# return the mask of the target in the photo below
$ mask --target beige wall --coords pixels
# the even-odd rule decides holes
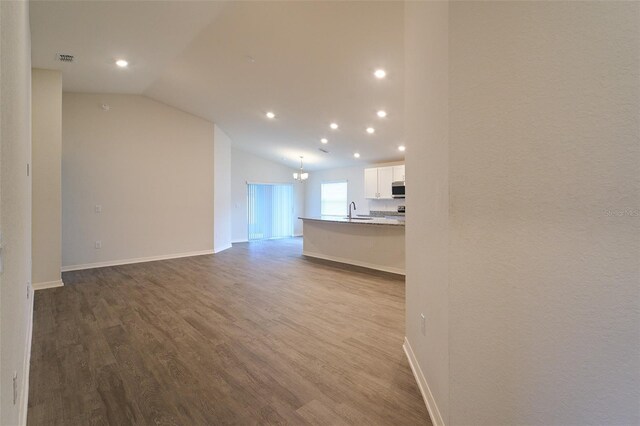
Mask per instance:
[[[63,268],[85,265],[213,251],[214,146],[214,127],[212,123],[142,96],[125,95],[63,93],[62,191],[63,199]],[[95,240],[102,240],[102,249],[94,249]],[[95,213],[95,205],[102,205],[102,213]],[[102,104],[110,105],[108,111],[101,109]]]
[[[61,152],[62,144],[61,131],[62,109],[62,81],[60,71],[33,69],[32,74],[32,242],[33,282],[35,288],[60,284],[62,219],[61,214]]]
[[[428,8],[446,18],[441,6],[411,5],[407,8],[407,44],[424,50],[407,49],[407,115],[407,178],[413,189],[422,184],[422,195],[408,199],[407,240],[407,333],[446,422],[453,425],[540,424],[636,424],[640,422],[640,292],[640,168],[640,4],[632,2],[450,2],[447,40],[441,20],[434,22]],[[427,336],[420,341],[415,314],[427,309]],[[449,116],[434,107],[430,99],[449,107]],[[447,363],[449,367],[448,392],[443,377]],[[448,85],[444,74],[448,41]],[[414,216],[422,205],[424,217]],[[445,193],[449,187],[448,214]],[[448,340],[448,358],[443,352]]]
[[[232,221],[231,214],[231,139],[219,126],[215,125],[214,130],[214,239],[214,250],[216,253],[231,247],[231,225]]]
[[[254,183],[294,183],[294,235],[302,235],[302,221],[296,218],[304,214],[305,192],[305,184],[294,181],[292,175],[294,170],[274,162],[262,158],[233,147],[231,151],[232,161],[231,175],[232,179],[231,187],[232,213],[232,242],[247,241],[248,236],[247,207],[247,182]]]
[[[407,213],[406,230],[406,338],[426,381],[423,385],[436,424],[448,424],[449,408],[449,302],[448,297],[449,275],[448,270],[449,220],[448,95],[448,2],[407,2],[405,6],[405,103],[406,179],[409,194],[406,200]],[[426,327],[423,334],[421,326],[421,315],[425,316]]]
[[[636,424],[640,422],[640,260],[640,173],[640,2],[535,2],[451,3],[450,14],[450,164],[451,216],[450,352],[452,424]],[[635,209],[636,215],[610,216],[606,212]]]
[[[21,425],[26,423],[27,396],[32,312],[31,269],[31,177],[27,175],[27,166],[31,160],[31,83],[30,38],[28,3],[1,1],[0,6],[0,208],[1,253],[2,271],[0,275],[0,425]],[[14,372],[17,376],[18,398],[14,405],[12,385]]]

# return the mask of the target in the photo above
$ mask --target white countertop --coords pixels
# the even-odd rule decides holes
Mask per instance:
[[[345,217],[333,216],[316,216],[312,217],[298,217],[302,220],[319,221],[325,222],[344,223],[363,225],[380,225],[401,226],[405,227],[405,220],[401,219],[392,219],[380,217],[373,217],[365,219],[354,216],[351,220]]]

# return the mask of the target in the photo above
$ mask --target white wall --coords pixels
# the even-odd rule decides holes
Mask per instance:
[[[62,105],[62,81],[60,71],[33,69],[32,74],[32,234],[33,282],[35,288],[60,284],[61,274],[62,215],[61,204],[61,161],[62,139],[61,135]]]
[[[232,160],[232,167],[231,171],[232,181],[231,187],[232,195],[232,242],[248,241],[247,204],[247,183],[290,183],[294,185],[294,235],[302,235],[302,222],[296,218],[304,215],[305,189],[305,184],[294,181],[292,175],[295,170],[271,161],[259,157],[236,148],[232,148],[231,152]]]
[[[640,3],[584,2],[452,2],[450,12],[450,156],[451,224],[450,351],[452,424],[636,424],[640,423],[640,216],[607,217],[606,210],[640,209]]]
[[[31,179],[27,174],[27,166],[31,160],[31,78],[29,17],[27,2],[4,2],[0,3],[0,159],[0,229],[2,233],[2,244],[1,259],[3,268],[0,274],[0,425],[26,425],[26,416],[32,309],[31,272]],[[18,379],[18,400],[13,404],[13,377],[14,371]]]
[[[388,165],[404,164],[401,162],[388,163],[365,165],[331,169],[310,172],[309,178],[306,182],[306,189],[305,214],[309,216],[319,216],[321,213],[321,184],[326,182],[337,181],[348,181],[348,202],[355,201],[357,207],[356,214],[368,214],[370,210],[389,211],[397,211],[398,205],[405,205],[405,200],[401,199],[393,200],[377,200],[365,199],[364,194],[364,169],[371,167],[380,167]]]
[[[232,224],[231,217],[231,139],[219,126],[215,125],[214,128],[214,251],[216,253],[231,247],[231,228]]]
[[[435,424],[449,423],[449,339],[448,335],[449,309],[448,291],[449,281],[448,268],[449,224],[448,92],[448,2],[406,2],[405,8],[405,139],[407,148],[406,163],[406,180],[410,193],[407,198],[406,245],[406,334],[408,345],[421,369],[429,390],[423,382]],[[426,317],[425,334],[421,331],[421,313]]]
[[[212,123],[142,96],[127,95],[63,93],[62,191],[63,201],[63,267],[129,260],[133,259],[213,251],[214,186],[214,127]],[[94,249],[95,240],[102,240],[102,249]],[[96,204],[102,205],[102,213],[94,213]],[[111,110],[103,111],[101,104],[108,104]]]
[[[407,334],[446,423],[454,425],[541,424],[640,424],[640,261],[640,143],[640,4],[631,2],[450,2],[448,6],[409,4],[406,10],[407,74],[407,179],[412,188],[422,188],[423,196],[408,198],[407,243]],[[427,310],[427,337],[421,337],[415,315],[422,309]],[[426,218],[412,217],[415,202],[432,203]],[[447,334],[448,338],[448,403],[445,378]],[[441,110],[449,102],[449,117]],[[445,193],[449,186],[448,214]],[[442,253],[448,239],[448,256]]]

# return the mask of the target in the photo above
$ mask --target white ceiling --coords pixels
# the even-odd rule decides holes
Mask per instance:
[[[36,67],[62,70],[64,91],[126,93],[142,94],[215,122],[228,133],[236,145],[256,154],[296,168],[301,154],[305,157],[305,169],[314,170],[364,163],[403,159],[396,147],[402,143],[403,87],[403,2],[231,2],[91,2],[31,1],[32,65]],[[65,65],[54,59],[57,52],[75,54],[77,62]],[[119,69],[112,62],[121,57],[131,62],[128,69]],[[376,79],[372,72],[379,67],[386,69],[389,75],[383,80]],[[377,109],[385,109],[389,116],[383,120],[376,116]],[[270,109],[277,114],[276,120],[267,120],[264,115]],[[340,123],[339,131],[331,131],[328,126],[331,121]],[[369,125],[377,130],[373,136],[364,131]],[[329,145],[320,144],[321,137],[329,138]],[[326,155],[317,149],[322,146],[331,152]],[[355,151],[362,153],[359,160],[352,158]]]
[[[32,47],[32,63],[34,67],[63,70],[63,90],[77,92],[143,93],[144,89],[155,80],[170,62],[186,48],[197,34],[212,21],[223,8],[225,3],[215,2],[158,2],[136,1],[121,2],[115,1],[30,1],[30,12]],[[56,61],[56,53],[70,53],[76,56],[77,63],[67,64]],[[114,65],[115,58],[127,58],[130,63],[129,69],[123,70]]]

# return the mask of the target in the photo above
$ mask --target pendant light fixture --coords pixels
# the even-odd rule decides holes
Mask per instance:
[[[298,172],[294,172],[292,177],[296,180],[301,181],[308,179],[309,175],[309,174],[303,171],[303,156],[300,156],[300,171]]]

